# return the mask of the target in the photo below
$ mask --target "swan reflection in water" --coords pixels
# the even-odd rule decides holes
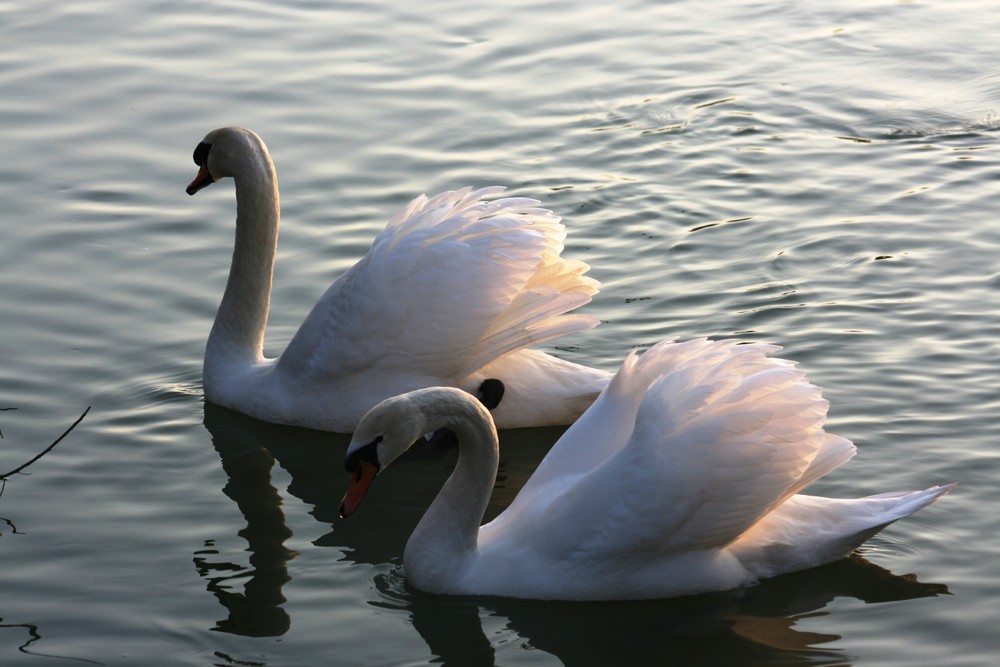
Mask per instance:
[[[843,652],[822,646],[840,637],[796,629],[799,620],[824,616],[823,609],[836,598],[848,596],[871,604],[947,594],[946,585],[919,582],[914,575],[898,576],[856,555],[824,566],[775,578],[745,590],[658,601],[600,602],[547,602],[486,598],[457,598],[424,594],[407,585],[399,565],[389,575],[377,574],[370,606],[397,611],[411,623],[439,662],[464,665],[493,664],[502,645],[530,646],[558,657],[565,665],[646,663],[696,656],[709,663],[728,664],[734,654],[756,662],[777,660],[821,664],[845,661]],[[331,530],[313,542],[313,546],[338,548],[352,564],[399,563],[407,539],[454,466],[456,450],[432,448],[414,452],[408,465],[391,467],[382,474],[397,476],[365,500],[366,521],[340,521],[339,508],[343,490],[339,474],[349,437],[269,424],[208,403],[204,418],[228,478],[222,492],[235,502],[246,523],[232,532],[247,542],[249,566],[228,561],[214,543],[230,540],[231,533],[205,544],[193,554],[197,570],[228,614],[213,630],[248,636],[282,636],[293,622],[284,608],[284,586],[293,579],[288,566],[297,554],[284,545],[291,535],[284,516],[282,494],[270,480],[275,461],[290,475],[287,492],[312,508],[311,515]],[[489,520],[509,504],[562,429],[544,428],[501,432],[501,465],[485,521]]]
[[[869,604],[947,594],[946,585],[920,583],[913,575],[897,576],[855,554],[832,564],[767,580],[751,589],[656,601],[602,602],[545,602],[505,599],[448,598],[421,593],[406,585],[401,574],[381,578],[377,581],[382,604],[404,608],[432,653],[446,665],[494,665],[504,644],[525,645],[556,656],[565,665],[662,664],[697,664],[720,665],[747,664],[844,664],[846,657],[840,650],[823,646],[842,637],[796,629],[798,622],[827,615],[822,609],[839,597],[855,598]],[[483,634],[500,624],[502,631]]]

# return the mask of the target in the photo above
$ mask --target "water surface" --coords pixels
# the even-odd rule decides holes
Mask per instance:
[[[0,165],[0,408],[0,473],[34,456],[91,405],[93,410],[69,437],[0,495],[0,664],[451,664],[993,664],[1000,597],[997,415],[1000,411],[1000,213],[996,140],[1000,116],[1000,8],[981,2],[717,2],[552,3],[512,2],[477,8],[451,3],[87,2],[0,3],[0,129],[4,158]],[[587,261],[604,288],[584,310],[602,319],[600,328],[556,342],[550,351],[612,371],[628,351],[668,337],[729,336],[781,344],[831,399],[830,426],[859,445],[858,458],[813,487],[818,494],[852,496],[959,481],[958,491],[879,536],[851,559],[737,592],[672,601],[583,605],[434,597],[409,589],[399,561],[406,538],[453,465],[453,454],[420,457],[387,471],[360,513],[344,522],[335,515],[347,479],[341,465],[346,438],[264,424],[203,403],[199,362],[229,266],[234,208],[231,185],[219,184],[190,199],[182,191],[195,172],[189,154],[206,131],[228,123],[252,127],[266,139],[280,172],[284,217],[267,348],[279,352],[326,284],[358,258],[387,219],[416,193],[498,183],[557,210],[569,227],[566,256]],[[559,433],[557,428],[507,432],[491,514],[504,508]]]

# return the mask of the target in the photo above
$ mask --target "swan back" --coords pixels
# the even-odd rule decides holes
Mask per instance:
[[[560,258],[565,230],[558,217],[527,198],[483,199],[503,189],[495,187],[442,193],[432,198],[420,195],[392,219],[376,238],[367,254],[326,291],[291,342],[280,363],[333,377],[362,371],[374,365],[452,383],[512,351],[595,326],[599,322],[591,316],[566,313],[589,302],[599,283],[585,275],[588,265]]]
[[[827,403],[791,362],[767,356],[776,346],[699,339],[681,343],[661,342],[641,355],[631,354],[596,403],[561,437],[491,531],[540,522],[586,551],[599,553],[641,545],[660,553],[725,546],[796,490],[826,442],[832,451],[810,475],[832,469],[849,458],[854,446],[842,439],[829,440],[823,429]]]
[[[325,389],[315,400],[326,405],[334,398],[349,421],[333,424],[333,430],[351,430],[367,409],[388,396],[427,386],[458,386],[471,391],[484,379],[483,372],[498,373],[510,390],[511,402],[519,397],[547,405],[546,414],[507,415],[507,427],[571,422],[591,401],[610,376],[525,349],[564,335],[591,328],[599,322],[593,316],[568,312],[588,302],[599,284],[584,274],[588,265],[559,258],[565,228],[551,212],[537,208],[537,201],[520,198],[483,199],[500,188],[465,189],[428,198],[419,196],[377,236],[367,254],[335,282],[320,299],[278,361],[277,375]],[[537,384],[521,377],[532,378],[540,360],[554,373]],[[322,413],[325,408],[309,405],[308,411]]]

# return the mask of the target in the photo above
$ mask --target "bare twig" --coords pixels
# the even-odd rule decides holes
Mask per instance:
[[[15,624],[6,624],[2,623],[3,619],[0,617],[0,628],[24,628],[28,632],[30,639],[17,648],[20,652],[28,655],[51,658],[75,661],[91,664],[103,665],[103,663],[83,658],[78,658],[70,656],[62,656],[37,652],[28,650],[31,646],[42,639],[41,635],[36,624],[27,623]]]
[[[81,416],[60,436],[44,450],[25,463],[11,471],[4,474],[0,475],[0,480],[5,480],[11,476],[19,473],[42,457],[50,451],[74,429],[84,418],[92,407],[88,406]]]
[[[4,408],[0,408],[0,411],[8,411],[15,410],[18,408],[14,407],[6,407]],[[1,430],[0,433],[0,438],[4,438]]]

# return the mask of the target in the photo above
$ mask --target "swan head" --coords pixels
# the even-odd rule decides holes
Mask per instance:
[[[436,387],[421,389],[387,399],[373,407],[359,422],[347,451],[344,468],[351,474],[351,480],[340,507],[340,515],[345,518],[356,510],[378,473],[404,453],[416,442],[432,432],[448,428],[461,421],[470,409],[493,424],[487,410],[495,408],[501,401],[504,393],[504,385],[500,380],[487,379],[480,385],[475,397],[458,388]]]
[[[262,153],[266,155],[266,148],[260,137],[250,130],[238,127],[224,127],[209,132],[193,151],[193,160],[199,168],[199,172],[186,188],[187,194],[192,195],[223,177],[232,177],[238,166],[250,156]]]
[[[345,468],[352,476],[340,508],[341,517],[346,517],[353,513],[363,499],[377,474],[405,452],[414,442],[434,428],[428,428],[426,414],[422,406],[426,401],[421,394],[432,390],[419,390],[384,400],[373,408],[361,419],[349,445],[345,461]]]

